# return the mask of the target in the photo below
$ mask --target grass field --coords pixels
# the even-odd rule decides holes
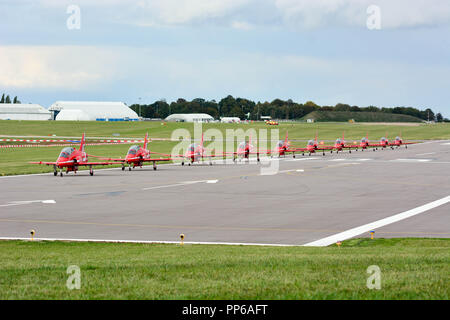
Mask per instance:
[[[387,133],[391,138],[402,133],[403,138],[407,140],[444,139],[450,139],[450,124],[408,126],[404,125],[386,125],[335,123],[321,123],[317,124],[295,123],[282,123],[278,126],[268,126],[263,123],[241,124],[203,124],[203,131],[210,129],[218,129],[225,135],[226,130],[241,128],[245,130],[252,128],[256,130],[263,129],[279,129],[279,135],[282,140],[287,130],[290,140],[307,140],[313,138],[318,131],[320,140],[333,140],[341,136],[345,130],[346,141],[358,140],[368,133],[369,139],[376,140]],[[76,137],[85,132],[88,137],[110,137],[114,134],[120,134],[120,137],[142,138],[148,131],[151,138],[170,138],[173,130],[183,128],[189,130],[193,135],[193,124],[183,123],[168,123],[162,126],[160,122],[70,122],[48,121],[0,121],[0,135],[7,136],[46,136],[51,135]],[[35,147],[33,148],[0,148],[0,175],[23,174],[50,172],[54,169],[50,167],[29,164],[28,161],[55,161],[62,147]],[[86,150],[90,154],[111,157],[124,157],[129,146],[127,145],[93,146],[88,146]],[[149,146],[153,152],[170,153],[175,142],[152,141]],[[298,142],[293,141],[292,145],[304,146],[305,142]]]
[[[225,133],[225,129],[234,129],[241,128],[245,130],[249,128],[260,129],[280,129],[280,136],[284,137],[286,130],[289,130],[289,139],[312,139],[318,131],[319,139],[333,140],[342,135],[343,131],[348,139],[360,139],[368,134],[370,140],[377,140],[381,137],[387,135],[392,138],[401,133],[404,139],[408,140],[437,139],[450,139],[450,123],[430,125],[422,124],[416,126],[400,125],[374,125],[342,123],[316,123],[312,124],[288,122],[282,123],[278,126],[269,126],[261,122],[256,122],[249,124],[203,124],[203,131],[213,128],[218,129]],[[54,134],[58,136],[72,136],[79,137],[84,131],[88,137],[110,137],[117,132],[122,137],[135,137],[142,138],[147,131],[152,138],[170,138],[173,130],[180,128],[188,129],[193,134],[193,123],[167,123],[163,125],[159,122],[102,122],[82,121],[78,122],[52,121],[10,121],[2,120],[0,124],[0,135],[9,136],[50,136]]]
[[[357,122],[422,122],[421,119],[413,116],[401,114],[393,114],[381,112],[362,112],[340,111],[314,111],[301,118],[305,120],[308,119],[313,119],[316,121],[347,121],[352,119]]]
[[[0,241],[0,299],[448,299],[450,292],[450,239],[355,239],[344,242],[341,248],[334,246],[323,248],[297,247],[268,247],[246,246],[135,244],[6,241]],[[68,276],[66,272],[69,265],[78,265],[81,270],[81,290],[69,290],[65,287]],[[365,286],[369,275],[365,272],[370,265],[378,265],[381,270],[381,290],[370,290]]]

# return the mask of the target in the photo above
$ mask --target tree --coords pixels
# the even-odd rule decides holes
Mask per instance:
[[[5,103],[10,104],[11,102],[10,96],[8,95],[7,94],[5,101]]]
[[[13,100],[13,103],[16,104],[20,104],[21,103],[18,99],[16,95]]]
[[[0,103],[5,103],[5,94],[3,93],[1,98]]]
[[[443,117],[441,113],[437,113],[436,116],[436,121],[439,122],[443,122]]]

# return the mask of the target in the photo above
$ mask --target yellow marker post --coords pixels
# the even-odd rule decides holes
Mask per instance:
[[[185,235],[184,234],[180,234],[180,238],[181,240],[180,245],[183,246],[184,242]]]
[[[33,228],[30,232],[31,236],[31,240],[32,242],[35,234],[35,230]]]
[[[341,241],[339,241],[335,244],[340,248],[342,244]]]
[[[372,241],[374,239],[374,235],[375,231],[373,230],[370,231],[371,237]]]

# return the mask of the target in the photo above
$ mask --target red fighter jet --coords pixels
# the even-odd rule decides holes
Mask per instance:
[[[319,147],[317,134],[317,132],[314,140],[309,140],[307,144],[306,148],[298,148],[292,149],[296,152],[302,152],[303,157],[306,151],[310,157],[311,153],[315,153],[319,151],[322,151],[323,156],[325,156],[325,151],[329,150],[333,150],[334,146],[325,146],[323,145]],[[295,153],[294,156],[295,158]]]
[[[181,163],[184,167],[185,161],[186,160],[187,160],[189,166],[195,162],[200,162],[200,160],[203,161],[205,157],[209,158],[209,164],[212,165],[212,163],[211,159],[212,155],[207,155],[207,151],[204,147],[204,136],[202,132],[201,142],[200,144],[194,143],[190,144],[187,149],[184,156],[179,156],[183,159]]]
[[[284,156],[289,153],[292,153],[295,159],[295,153],[301,152],[303,156],[306,151],[310,155],[318,151],[322,151],[324,156],[326,150],[331,150],[334,148],[331,146],[319,146],[318,142],[317,133],[315,139],[316,140],[309,140],[307,144],[306,148],[295,147],[291,146],[290,142],[288,140],[288,132],[286,132],[286,136],[284,141],[280,140],[277,144],[274,153],[276,153],[280,156]]]
[[[336,150],[336,153],[339,153],[339,151],[343,151],[345,149],[349,149],[350,154],[353,148],[358,152],[358,148],[362,148],[362,150],[366,149],[369,145],[368,142],[368,138],[362,138],[360,144],[351,144],[347,144],[345,143],[344,132],[342,138],[343,139],[339,138],[336,140],[332,150],[329,152],[333,153],[333,150]]]
[[[259,154],[259,150],[256,152],[254,151],[255,149],[251,142],[252,138],[250,135],[249,140],[250,141],[244,141],[239,144],[236,152],[233,153],[233,161],[236,161],[236,156],[240,161],[245,158],[248,162],[250,160],[250,156],[251,154],[255,154],[257,155],[257,159],[258,163],[260,161]]]
[[[400,146],[405,145],[405,148],[408,148],[407,144],[414,144],[414,142],[404,142],[401,136],[401,135],[396,137],[393,143],[390,143],[391,148],[395,147],[399,148]]]
[[[156,162],[165,161],[171,161],[171,158],[152,158],[151,154],[156,153],[151,151],[147,148],[148,144],[148,133],[146,133],[144,141],[144,146],[142,147],[139,145],[134,145],[130,147],[124,160],[123,159],[101,158],[112,161],[122,162],[122,170],[125,170],[125,165],[128,164],[129,172],[133,168],[140,167],[142,168],[143,163],[148,162],[153,162],[153,169],[156,170]]]
[[[267,152],[270,153],[278,154],[279,158],[281,156],[285,156],[289,153],[292,153],[294,158],[295,158],[295,152],[297,152],[303,150],[302,148],[296,148],[291,147],[290,142],[288,139],[288,131],[286,131],[286,135],[284,141],[282,140],[278,141],[273,151],[268,150]]]
[[[81,139],[80,146],[78,150],[72,147],[63,148],[59,156],[55,162],[29,162],[35,164],[42,164],[49,165],[53,166],[54,170],[54,176],[57,176],[57,171],[59,168],[60,175],[62,178],[64,168],[68,174],[71,170],[75,173],[77,172],[80,166],[88,166],[90,170],[90,175],[93,176],[93,166],[100,165],[110,165],[115,163],[107,162],[88,162],[88,154],[84,151],[85,147],[85,134],[83,134]]]

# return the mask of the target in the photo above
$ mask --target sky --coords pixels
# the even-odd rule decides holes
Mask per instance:
[[[58,100],[122,101],[130,105],[134,103],[151,103],[160,99],[168,100],[202,98],[219,100],[228,94],[264,102],[278,98],[304,102],[311,100],[320,105],[333,105],[340,103],[363,106],[375,105],[381,107],[409,106],[421,109],[430,108],[450,119],[450,1],[444,0],[220,0],[0,0],[0,93],[5,92],[27,103],[37,103],[47,107]]]

